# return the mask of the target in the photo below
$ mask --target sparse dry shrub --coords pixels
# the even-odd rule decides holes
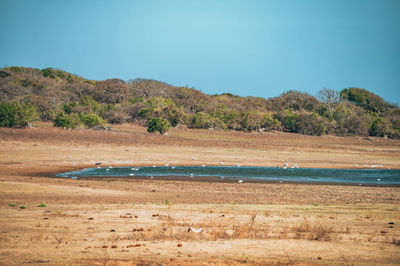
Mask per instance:
[[[257,212],[253,211],[255,212],[252,212],[249,214],[250,218],[251,224],[254,224],[256,216],[257,216]]]
[[[310,240],[327,241],[331,241],[332,239],[332,235],[331,235],[333,231],[333,227],[326,226],[321,224],[320,224],[313,226],[310,236]]]
[[[305,220],[304,222],[299,225],[292,228],[292,232],[293,230],[295,234],[294,237],[296,239],[306,239],[310,240],[327,241],[331,241],[332,237],[333,227],[325,226],[327,225],[317,224],[313,226],[309,222]]]
[[[264,239],[268,238],[269,229],[267,225],[250,223],[248,224],[239,224],[233,225],[233,233],[231,237],[233,239]]]

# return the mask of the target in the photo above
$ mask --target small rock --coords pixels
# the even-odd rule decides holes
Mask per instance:
[[[115,232],[115,230],[113,229],[111,229],[110,232]]]
[[[390,222],[387,224],[394,225],[394,222]]]
[[[108,248],[108,246],[107,245],[103,245],[102,248]]]
[[[318,260],[322,260],[322,257],[318,256]]]
[[[111,248],[117,248],[117,245],[112,245]]]
[[[177,247],[181,247],[184,246],[180,243],[178,243]]]
[[[87,219],[89,220],[93,220],[95,219],[91,217],[89,218]]]

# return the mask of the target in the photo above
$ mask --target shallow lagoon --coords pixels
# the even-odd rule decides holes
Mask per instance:
[[[146,177],[150,178],[165,177],[176,177],[189,180],[194,177],[197,180],[212,178],[218,180],[268,181],[283,182],[301,182],[324,183],[366,184],[379,185],[400,185],[400,170],[380,169],[335,169],[313,168],[288,168],[286,169],[278,167],[248,167],[226,166],[147,166],[143,167],[109,167],[87,168],[81,170],[57,174],[57,176],[62,177],[77,179],[100,177],[124,177],[131,178]]]

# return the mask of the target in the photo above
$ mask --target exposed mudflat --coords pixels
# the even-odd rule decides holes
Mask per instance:
[[[55,173],[89,167],[100,161],[106,166],[153,165],[175,164],[180,165],[216,165],[220,162],[229,165],[273,166],[287,162],[296,163],[303,167],[359,168],[365,165],[381,164],[389,168],[400,168],[400,141],[382,139],[344,138],[332,136],[313,137],[275,132],[262,134],[175,129],[170,131],[168,136],[150,135],[143,128],[135,126],[119,126],[116,131],[74,131],[57,129],[41,123],[39,128],[27,129],[0,129],[0,264],[14,265],[29,264],[53,265],[66,264],[97,264],[101,265],[162,264],[298,264],[307,265],[330,264],[398,264],[400,259],[400,188],[328,185],[264,183],[232,183],[170,180],[124,179],[74,180],[53,177]],[[197,234],[190,229],[203,229]]]

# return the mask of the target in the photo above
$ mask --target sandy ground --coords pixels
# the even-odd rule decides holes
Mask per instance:
[[[0,264],[7,265],[40,264],[47,265],[71,264],[94,265],[179,264],[184,265],[287,264],[291,265],[348,264],[400,264],[400,187],[371,187],[301,184],[278,184],[224,183],[191,181],[114,179],[104,180],[73,180],[54,177],[54,173],[93,166],[97,162],[113,166],[166,164],[187,165],[209,164],[273,166],[287,162],[297,163],[302,167],[332,167],[359,168],[365,165],[383,164],[385,168],[400,168],[400,141],[386,139],[330,136],[314,137],[275,132],[263,134],[253,133],[174,129],[166,136],[148,134],[139,126],[118,126],[115,131],[65,130],[53,128],[41,123],[35,129],[0,129]],[[190,227],[203,230],[198,233],[188,230]]]

